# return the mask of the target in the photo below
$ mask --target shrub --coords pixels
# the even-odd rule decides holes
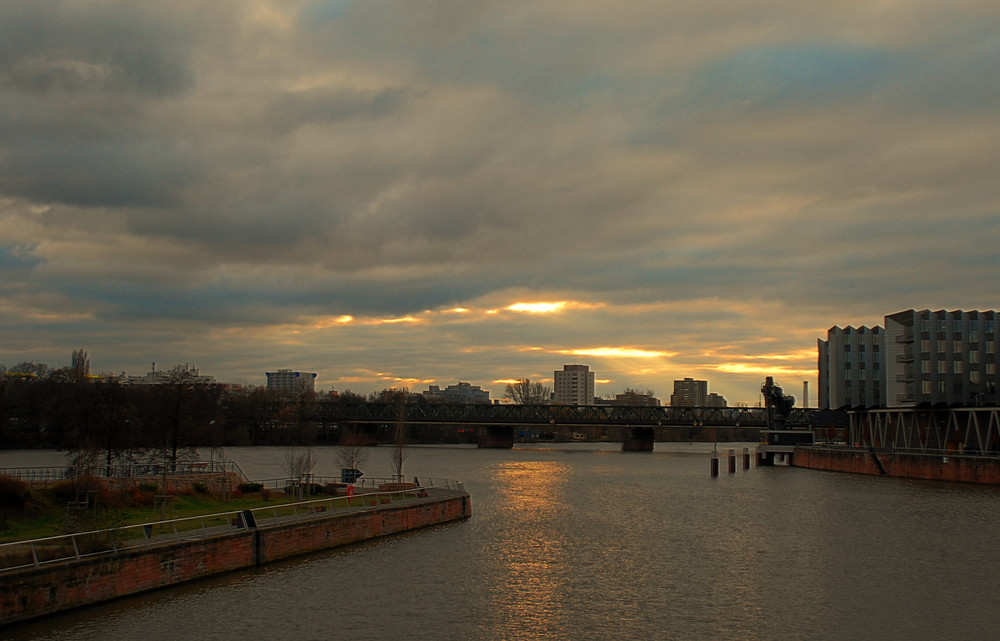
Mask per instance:
[[[110,490],[107,485],[102,479],[92,476],[80,476],[82,477],[56,482],[47,488],[48,493],[59,501],[64,502],[86,500],[92,505],[108,505],[110,500]]]
[[[261,483],[253,482],[245,482],[240,484],[236,487],[241,493],[246,494],[259,492],[263,489],[263,485]]]
[[[208,492],[208,486],[204,483],[195,481],[191,483],[192,490],[199,494],[204,494]]]
[[[154,482],[150,482],[140,482],[137,487],[140,491],[147,492],[151,492],[155,494],[159,489],[159,485]]]
[[[7,474],[0,474],[0,509],[14,511],[18,511],[24,508],[27,504],[30,498],[30,493],[29,486],[23,481]]]

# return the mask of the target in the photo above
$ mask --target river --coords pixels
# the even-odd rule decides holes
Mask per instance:
[[[473,517],[463,521],[101,605],[2,630],[2,636],[13,641],[151,641],[183,639],[352,640],[678,639],[957,640],[995,639],[1000,631],[1000,544],[1000,488],[887,479],[779,467],[742,470],[710,477],[710,444],[657,444],[654,453],[620,453],[618,444],[518,445],[514,450],[479,450],[471,446],[409,447],[405,474],[461,479],[472,496]],[[281,477],[282,448],[230,448],[226,453],[252,478]],[[390,448],[375,448],[363,469],[371,476],[390,475]],[[1,466],[45,464],[55,453],[0,453]],[[334,475],[338,470],[334,448],[317,448],[317,474]]]

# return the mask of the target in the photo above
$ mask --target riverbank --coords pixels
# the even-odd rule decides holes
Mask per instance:
[[[988,485],[1000,485],[1000,458],[956,453],[938,454],[838,447],[803,446],[795,448],[790,465],[801,468],[900,478],[969,483]]]
[[[341,511],[323,509],[319,501],[315,509],[301,514],[266,519],[249,511],[222,530],[199,534],[185,533],[172,537],[152,537],[141,546],[44,565],[24,567],[3,572],[0,584],[0,626],[220,574],[255,567],[279,560],[375,538],[468,518],[471,514],[471,496],[459,486],[452,488],[429,488],[413,498],[383,502],[377,495],[364,507]]]

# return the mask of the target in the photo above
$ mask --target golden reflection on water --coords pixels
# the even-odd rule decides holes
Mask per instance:
[[[565,533],[560,528],[565,521],[561,514],[567,509],[566,494],[570,485],[570,468],[563,464],[541,461],[500,463],[492,475],[500,500],[497,516],[501,521],[499,547],[490,557],[496,565],[486,573],[493,583],[489,586],[491,629],[504,631],[500,639],[531,638],[565,629],[565,611],[562,604],[569,561],[565,545]]]

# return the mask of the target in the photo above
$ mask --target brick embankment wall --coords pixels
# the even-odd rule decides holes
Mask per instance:
[[[307,520],[273,524],[261,523],[258,529],[234,531],[204,539],[157,544],[116,554],[0,573],[0,626],[214,575],[252,567],[268,562],[327,549],[372,538],[407,531],[471,516],[471,498],[466,494],[402,505],[386,505],[367,510],[344,513],[317,514]]]
[[[885,475],[890,477],[1000,485],[1000,459],[980,456],[918,454],[914,453],[892,453],[886,452],[877,454],[885,470]],[[881,471],[873,453],[868,450],[838,450],[802,447],[796,449],[792,458],[792,465],[796,467],[861,474],[880,475]]]

